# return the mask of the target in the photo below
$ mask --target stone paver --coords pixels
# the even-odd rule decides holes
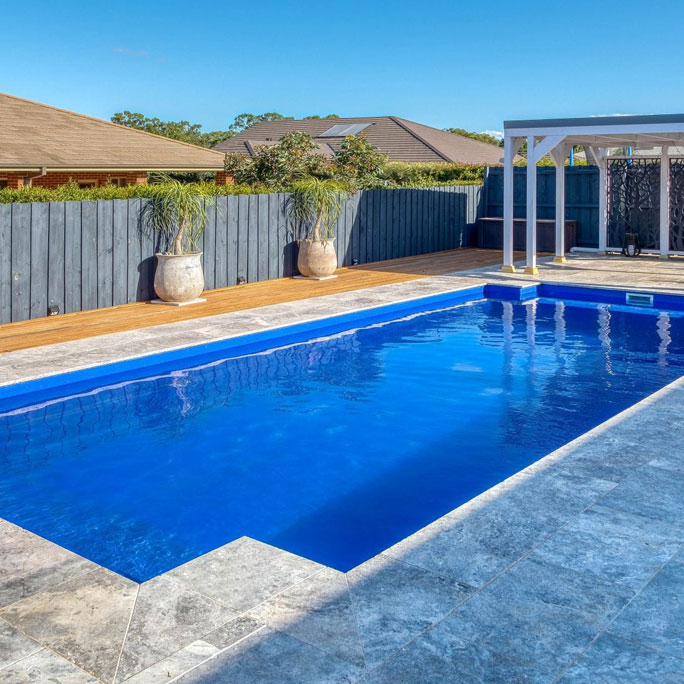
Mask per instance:
[[[537,555],[549,562],[582,572],[586,572],[635,590],[641,589],[653,576],[680,548],[684,539],[678,534],[673,535],[670,526],[654,519],[620,511],[597,504],[573,520],[537,549]]]
[[[246,615],[242,615],[210,633],[204,636],[203,640],[211,644],[220,650],[224,649],[228,647],[263,628],[263,624]]]
[[[620,510],[672,523],[673,530],[680,529],[680,539],[684,533],[684,500],[681,495],[684,484],[684,474],[670,469],[661,469],[648,464],[634,472],[617,488],[605,497],[603,503],[607,506]]]
[[[72,663],[47,649],[43,649],[0,670],[0,684],[100,684],[99,680],[80,669]]]
[[[14,602],[98,567],[93,563],[65,549],[4,520],[0,519],[0,608],[7,606]]]
[[[590,612],[567,607],[536,597],[529,585],[526,592],[507,591],[503,591],[495,584],[481,591],[437,626],[436,630],[447,631],[452,639],[466,649],[480,644],[491,651],[517,660],[552,675],[571,664],[589,644],[603,624],[601,618]]]
[[[621,613],[609,627],[610,633],[633,642],[638,642],[672,656],[684,659],[684,554],[680,552],[678,556],[670,561],[643,590]]]
[[[168,576],[236,611],[244,612],[320,570],[324,567],[314,562],[249,538],[244,537],[170,571]]]
[[[314,647],[286,634],[265,628],[192,670],[178,679],[178,684],[241,684],[245,682],[264,684],[354,684],[362,675],[364,670],[348,661],[335,658]]]
[[[0,620],[0,669],[5,667],[41,649],[40,644],[24,635],[2,620]]]
[[[684,661],[669,657],[641,645],[619,639],[610,635],[603,635],[593,644],[576,664],[559,680],[558,684],[684,684]]]
[[[125,680],[127,684],[158,684],[172,680],[206,661],[221,652],[219,648],[203,640],[199,640],[190,644],[146,669]]]
[[[525,551],[541,541],[571,516],[614,487],[616,483],[586,476],[569,475],[561,469],[541,473],[536,477],[531,477],[532,466],[462,506],[416,534],[391,547],[386,553],[394,557],[474,586],[482,586],[522,555]]]
[[[217,602],[198,593],[165,575],[148,581],[140,585],[123,648],[116,679],[122,681],[176,652],[234,618],[236,613]]]
[[[0,617],[25,634],[105,682],[112,682],[116,671],[119,656],[135,601],[138,587],[135,583],[103,568],[99,568],[15,603],[0,612]]]
[[[551,684],[552,676],[532,666],[518,662],[509,656],[489,650],[479,644],[465,644],[447,630],[438,625],[401,650],[375,670],[370,673],[364,681],[370,684]]]
[[[386,556],[380,555],[364,563],[348,573],[348,580],[359,628],[359,633],[367,665],[372,668],[468,598],[472,593],[472,588]]]
[[[352,598],[349,591],[347,580],[344,574],[332,569],[326,568],[310,578],[285,591],[251,611],[250,615],[272,628],[291,635],[324,651],[338,658],[346,659],[362,668],[365,664],[365,660]]]

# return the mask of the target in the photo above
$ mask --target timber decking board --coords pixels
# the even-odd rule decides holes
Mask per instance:
[[[104,309],[97,309],[0,325],[0,351],[5,352],[148,327],[274,304],[406,281],[442,274],[494,265],[501,262],[501,251],[466,248],[379,262],[338,269],[338,278],[324,281],[313,281],[289,278],[245,284],[204,292],[207,302],[187,307],[176,307],[152,305],[147,302],[137,302]],[[523,253],[515,253],[515,259],[523,258]]]

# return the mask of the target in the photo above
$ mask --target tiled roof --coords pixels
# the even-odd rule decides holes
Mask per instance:
[[[249,139],[244,141],[244,146],[248,154],[253,155],[256,148],[264,146],[269,147],[277,144],[277,141],[253,140]],[[317,142],[317,146],[314,152],[327,158],[331,158],[333,155],[336,148],[332,145],[326,142]]]
[[[0,92],[0,169],[36,170],[44,167],[50,170],[144,170],[222,170],[224,165],[224,155],[218,152],[118,125],[113,123],[5,94]]]
[[[318,137],[336,124],[372,123],[360,133],[371,143],[394,161],[419,162],[453,162],[467,164],[485,164],[492,165],[501,163],[503,150],[499,147],[393,116],[377,117],[359,117],[332,119],[288,120],[261,122],[217,145],[214,149],[229,153],[252,154],[251,148],[259,141],[275,143],[287,133],[293,131],[302,131],[316,138],[318,142],[336,149],[343,138]]]

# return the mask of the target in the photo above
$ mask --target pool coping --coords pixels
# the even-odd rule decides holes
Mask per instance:
[[[32,369],[9,380],[0,379],[0,412],[4,403],[22,394],[46,392],[55,386],[87,381],[96,387],[126,371],[140,371],[135,377],[162,374],[182,361],[200,366],[209,355],[215,355],[213,360],[238,354],[248,354],[291,343],[290,336],[302,336],[301,342],[313,334],[325,336],[340,331],[442,307],[448,307],[484,298],[518,301],[549,297],[600,304],[623,305],[622,294],[651,294],[653,298],[652,310],[684,311],[684,295],[648,291],[642,288],[620,288],[549,281],[517,282],[491,282],[484,280],[478,283],[446,288],[440,283],[436,292],[413,292],[414,286],[451,276],[441,276],[420,281],[412,281],[356,291],[367,295],[380,294],[380,299],[365,306],[346,307],[339,311],[328,311],[312,316],[302,316],[295,322],[282,320],[281,313],[289,314],[294,304],[299,309],[307,300],[291,302],[150,328],[162,334],[161,328],[187,329],[188,324],[228,317],[238,320],[247,312],[266,313],[266,320],[260,325],[242,329],[231,334],[212,334],[209,339],[200,341],[187,339],[176,346],[163,344],[137,353],[118,354],[112,350],[107,356],[87,361],[88,355],[81,356],[67,368]],[[106,344],[109,338],[134,336],[140,331],[128,331],[95,338]],[[315,299],[339,301],[342,295],[334,294]],[[393,288],[390,301],[384,300],[387,288]],[[408,290],[407,296],[401,297],[393,289]],[[592,294],[586,298],[572,296],[585,291]],[[71,346],[80,345],[84,340],[65,343]],[[26,349],[8,355],[27,355]],[[480,273],[480,269],[460,274]],[[269,314],[276,320],[268,322]]]
[[[194,601],[203,605],[205,613],[221,615],[197,629],[192,640],[186,633],[167,648],[175,648],[163,657],[133,673],[126,681],[136,684],[158,681],[162,671],[177,672],[172,678],[164,677],[164,681],[192,680],[192,671],[210,671],[213,667],[232,668],[237,660],[249,660],[250,652],[263,653],[263,640],[276,644],[284,639],[283,650],[296,648],[312,657],[325,657],[326,668],[332,663],[340,670],[340,681],[358,681],[369,669],[358,665],[346,650],[342,656],[326,642],[323,647],[310,632],[287,622],[292,616],[292,604],[299,602],[296,614],[301,622],[320,620],[320,587],[313,586],[317,581],[338,586],[340,596],[348,596],[352,611],[356,610],[358,637],[364,666],[372,663],[372,672],[382,672],[405,649],[410,649],[433,630],[438,631],[441,624],[502,578],[548,539],[588,511],[655,458],[624,468],[624,478],[614,482],[597,477],[593,469],[603,465],[601,457],[595,455],[591,468],[585,472],[562,466],[567,461],[576,464],[588,448],[591,454],[597,440],[610,438],[613,442],[633,445],[635,434],[625,431],[625,423],[661,404],[667,404],[671,397],[684,392],[684,378],[680,378],[588,432],[508,478],[347,573],[340,573],[302,558],[246,538],[232,542],[147,582],[140,584],[127,580],[117,583],[111,576],[122,577],[89,561],[81,562],[73,553],[66,557],[55,550],[61,548],[27,531],[22,536],[38,555],[59,555],[58,570],[53,579],[59,579],[0,608],[0,627],[7,626],[33,645],[33,651],[9,665],[0,663],[0,683],[8,672],[12,677],[23,667],[36,667],[35,661],[41,657],[47,658],[47,668],[61,666],[57,659],[63,658],[70,663],[98,676],[100,681],[113,682],[126,655],[132,631],[149,629],[138,615],[144,611],[153,612],[168,601],[169,587],[163,593],[154,588],[166,582],[178,593],[175,604]],[[453,571],[438,565],[426,548],[460,525],[465,529],[475,519],[496,510],[523,488],[534,487],[534,482],[541,482],[537,495],[546,488],[583,487],[587,490],[576,504],[580,507],[559,526],[551,530],[522,553],[494,573],[456,577]],[[94,667],[73,644],[73,634],[69,647],[55,641],[55,634],[35,623],[54,620],[54,602],[61,597],[63,610],[56,621],[79,622],[78,614],[89,599],[83,598],[84,586],[96,596],[116,594],[130,612],[127,617],[114,672],[108,677],[96,662]],[[367,637],[376,621],[362,613],[375,600],[377,614],[383,616],[383,602],[368,594],[367,586],[381,577],[378,593],[382,594],[403,581],[408,582],[406,589],[420,585],[425,595],[433,593],[442,601],[446,601],[443,614],[436,616],[434,606],[431,614],[417,618],[411,611],[411,606],[406,606],[407,618],[393,616],[392,633],[401,632],[402,638],[389,649],[378,646],[379,635]],[[200,589],[208,573],[221,573],[221,567],[236,567],[231,556],[239,558],[239,567],[252,573],[263,565],[280,578],[275,584],[273,578],[262,577],[261,583],[278,588],[264,596],[257,591],[259,601],[245,609],[235,598],[227,599],[211,587]],[[519,667],[535,671],[535,666],[514,654],[503,654]],[[140,651],[141,645],[160,640],[147,632],[136,645]],[[88,649],[93,650],[93,642],[74,625]],[[245,577],[237,581],[254,590],[253,578]],[[424,298],[425,285],[421,294],[401,300],[407,302]],[[522,496],[523,509],[533,501],[528,496]],[[214,633],[233,624],[221,638]],[[466,287],[442,289],[445,293],[461,291]],[[63,574],[64,566],[73,563],[72,571]],[[478,649],[491,653],[490,646],[477,645]],[[377,308],[377,304],[355,309],[359,311]],[[330,314],[323,313],[309,320],[328,318]],[[326,602],[338,599],[324,592]],[[282,323],[267,329],[274,330],[288,326]],[[226,616],[230,617],[220,626],[214,624]],[[0,526],[0,531],[8,535],[7,521],[4,527]],[[447,283],[432,283],[441,289]],[[677,539],[680,548],[684,541],[683,536]],[[371,289],[397,288],[393,285]],[[466,530],[463,539],[473,535]],[[130,591],[136,595],[131,604]],[[353,293],[360,297],[367,291]],[[492,569],[497,564],[489,558]],[[214,629],[204,629],[209,623]],[[598,629],[597,636],[606,630]],[[307,595],[311,599],[307,608]]]

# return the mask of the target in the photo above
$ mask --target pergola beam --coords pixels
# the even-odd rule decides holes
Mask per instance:
[[[532,160],[535,165],[544,157],[555,149],[565,139],[565,135],[550,135],[535,144],[534,152],[534,156]],[[530,152],[528,148],[528,164],[530,160]]]

